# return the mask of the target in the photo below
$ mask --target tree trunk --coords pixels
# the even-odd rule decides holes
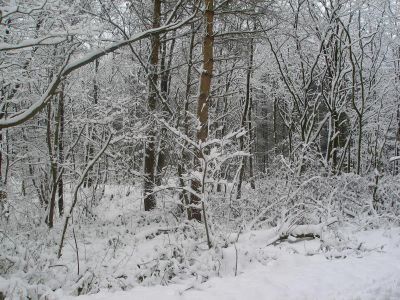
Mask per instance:
[[[172,63],[174,47],[175,47],[175,39],[173,39],[170,46],[169,51],[167,51],[168,47],[166,42],[163,43],[162,48],[162,54],[160,66],[161,79],[160,86],[160,91],[162,96],[167,102],[169,97],[170,91],[170,82],[171,78],[170,73]],[[161,129],[161,134],[159,134],[159,146],[157,151],[158,155],[155,179],[155,183],[157,186],[161,185],[164,170],[167,165],[167,158],[166,135],[167,131],[165,127]],[[167,53],[168,55],[168,62],[167,59]]]
[[[153,191],[155,180],[156,149],[155,136],[156,136],[154,126],[150,126],[147,135],[148,140],[145,147],[144,168],[144,207],[145,211],[150,211],[156,207],[156,200]],[[148,108],[151,114],[156,110],[157,84],[158,77],[157,72],[157,68],[159,59],[160,39],[159,34],[153,34],[151,38],[151,47],[150,66],[149,83]],[[161,8],[161,0],[154,0],[153,17],[153,28],[157,28],[160,26]]]
[[[2,205],[2,203],[6,201],[7,196],[7,192],[6,187],[7,179],[8,173],[7,175],[8,165],[9,163],[7,158],[5,173],[5,177],[3,180],[3,146],[4,148],[3,141],[3,133],[1,129],[0,130],[0,209]],[[0,119],[1,119],[5,117],[5,112],[0,112]],[[8,146],[8,140],[6,136],[6,142]],[[4,105],[4,109],[6,109],[6,105]],[[1,103],[5,103],[2,100]],[[8,153],[8,148],[7,151]]]
[[[250,131],[251,129],[251,121],[249,117],[251,106],[250,108],[251,96],[251,77],[252,73],[253,55],[253,41],[251,38],[249,50],[250,54],[247,71],[246,78],[246,91],[244,107],[242,117],[241,123],[241,127],[249,130],[249,138],[251,135]],[[244,178],[245,166],[245,157],[241,157],[239,176],[237,188],[237,199],[241,199],[241,191],[242,183]],[[245,137],[243,134],[239,139],[240,151],[245,151]],[[249,167],[252,169],[252,162],[251,163]],[[254,181],[251,186],[254,187]],[[252,174],[252,170],[250,171]]]
[[[97,58],[94,62],[94,70],[93,91],[93,104],[97,106],[98,102],[99,88],[97,80],[99,64],[99,60]],[[94,155],[94,147],[90,142],[87,146],[87,151],[85,161],[86,163],[92,159]],[[89,172],[87,177],[84,183],[84,187],[90,187],[92,186],[94,181],[93,175],[93,172],[92,168]],[[89,125],[88,128],[89,138],[92,138],[94,135],[94,129],[92,130],[91,131]]]
[[[58,151],[58,159],[59,169],[61,169],[59,176],[58,185],[58,207],[59,215],[61,216],[63,215],[64,207],[63,187],[64,183],[63,180],[63,176],[62,165],[64,161],[64,93],[63,88],[64,86],[62,84],[62,89],[59,95],[59,110],[58,114],[59,118],[58,120],[59,128]]]
[[[46,142],[47,142],[50,165],[51,183],[49,205],[50,205],[49,209],[49,213],[47,219],[47,223],[49,228],[53,227],[54,218],[55,202],[55,194],[56,196],[55,190],[57,178],[57,165],[53,150],[52,139],[51,127],[52,109],[51,103],[49,101],[47,111],[47,135]]]
[[[208,137],[208,117],[209,99],[211,87],[211,82],[213,71],[213,46],[214,42],[213,29],[214,14],[213,5],[213,0],[204,0],[205,7],[204,20],[205,34],[203,40],[203,47],[202,51],[203,59],[203,66],[200,78],[200,83],[197,110],[197,115],[200,125],[197,134],[198,143],[200,148],[202,143],[206,141]],[[201,221],[201,211],[199,207],[201,200],[197,195],[191,194],[191,205],[195,206],[190,209],[189,219],[193,219]],[[204,187],[202,187],[200,179],[193,179],[191,185],[193,190],[200,194]],[[203,153],[201,148],[196,152],[196,156],[197,162],[195,162],[195,168],[201,172],[200,162],[203,158]],[[203,209],[204,207],[204,203],[202,203]],[[203,212],[205,214],[204,209]]]
[[[183,128],[185,135],[189,137],[190,133],[189,126],[189,104],[191,92],[192,80],[193,55],[194,45],[194,41],[196,33],[195,29],[194,24],[191,24],[191,33],[189,45],[189,50],[187,60],[188,62],[186,74],[186,83],[184,104],[183,113]],[[180,185],[182,189],[180,196],[180,200],[183,205],[188,206],[190,203],[189,197],[189,193],[184,190],[185,182],[183,178],[183,174],[186,173],[188,168],[190,168],[190,160],[191,156],[188,150],[186,149],[188,145],[186,141],[184,141],[180,157],[177,168]],[[190,216],[190,210],[191,209],[187,208],[187,215]]]

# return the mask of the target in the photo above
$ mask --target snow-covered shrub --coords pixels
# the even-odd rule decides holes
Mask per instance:
[[[380,177],[377,184],[373,175],[367,176],[361,176],[351,173],[343,173],[339,175],[329,175],[328,170],[322,171],[326,167],[322,164],[315,163],[313,168],[303,167],[308,164],[303,160],[301,173],[298,165],[280,157],[263,176],[258,180],[256,189],[252,190],[250,186],[246,186],[246,197],[235,203],[235,210],[239,212],[241,220],[246,227],[261,226],[274,227],[284,223],[289,224],[317,224],[325,221],[332,217],[336,217],[340,220],[359,222],[372,222],[377,225],[385,220],[399,221],[400,209],[400,186],[398,178],[388,175]]]

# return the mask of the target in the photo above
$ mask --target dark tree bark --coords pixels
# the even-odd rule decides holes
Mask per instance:
[[[59,98],[59,110],[58,114],[59,118],[58,120],[59,128],[58,151],[58,162],[59,166],[58,189],[58,211],[60,216],[64,215],[63,214],[64,208],[64,194],[63,189],[64,185],[63,178],[63,172],[62,167],[60,168],[63,164],[64,160],[64,97],[63,84],[62,86],[62,90],[60,91]]]
[[[47,132],[46,140],[48,148],[48,152],[50,163],[50,172],[51,180],[50,187],[49,212],[47,220],[48,227],[51,228],[53,227],[54,219],[55,201],[57,181],[57,162],[55,156],[52,140],[51,120],[52,118],[52,103],[49,101],[47,109],[47,124],[46,128]]]
[[[253,59],[253,40],[251,40],[249,50],[250,53],[248,65],[246,73],[246,91],[243,111],[242,114],[241,127],[246,128],[249,132],[249,137],[251,137],[251,131],[252,129],[250,115],[251,106],[250,108],[251,100],[251,82]],[[241,198],[242,183],[244,179],[245,169],[245,157],[241,157],[240,167],[237,188],[237,199]],[[245,137],[243,134],[239,139],[240,152],[245,150]],[[250,173],[253,174],[252,166],[252,162],[253,161],[249,160]],[[252,187],[254,186],[254,182],[252,180]]]
[[[160,84],[160,88],[161,96],[165,99],[163,100],[168,100],[170,92],[170,84],[171,78],[170,74],[175,44],[175,39],[172,39],[171,44],[168,52],[167,42],[163,42],[161,52],[162,54],[160,66],[161,79]],[[163,127],[159,136],[159,141],[157,165],[156,167],[155,182],[156,186],[162,185],[161,184],[163,173],[167,165],[167,158],[168,156],[166,144],[166,136],[167,130]]]
[[[93,104],[96,105],[98,104],[99,92],[99,87],[97,79],[98,73],[99,64],[99,60],[97,58],[94,62],[94,69],[93,90]],[[92,159],[94,155],[94,147],[89,141],[89,144],[87,145],[85,161],[86,163]],[[87,177],[84,183],[84,187],[90,187],[92,186],[94,182],[93,173],[93,169],[90,169]],[[91,129],[89,125],[89,138],[92,139],[94,135],[94,128]]]
[[[186,80],[185,95],[183,113],[182,120],[183,118],[183,129],[186,136],[190,136],[189,123],[189,104],[191,92],[192,80],[193,57],[193,53],[195,44],[194,43],[196,32],[194,24],[191,24],[191,31],[187,61]],[[180,195],[180,200],[183,205],[188,206],[190,203],[190,195],[186,192],[184,188],[186,184],[183,178],[183,174],[186,173],[190,165],[191,156],[187,150],[187,142],[184,140],[183,145],[178,162],[177,170],[180,184],[182,191]],[[190,208],[187,208],[187,215],[190,216]]]
[[[197,114],[198,120],[200,124],[197,134],[197,139],[200,146],[208,139],[208,112],[212,77],[213,71],[213,47],[214,43],[213,26],[214,19],[213,0],[204,0],[205,7],[204,18],[205,34],[203,40],[203,47],[202,51],[203,59],[203,69],[200,78],[199,99],[198,97]],[[202,203],[204,216],[205,216],[204,205],[201,200],[197,195],[191,194],[191,203],[194,207],[190,209],[189,219],[193,219],[201,221],[201,210],[198,206]],[[204,187],[199,179],[192,179],[192,189],[199,194],[204,191]],[[196,169],[200,170],[199,161],[203,159],[203,154],[202,150],[198,150],[196,156],[197,161],[195,162]]]
[[[150,211],[156,207],[156,200],[153,192],[155,181],[156,150],[155,138],[156,136],[154,126],[150,126],[147,135],[147,142],[145,147],[144,168],[144,207],[145,211]],[[150,65],[149,84],[148,107],[150,114],[156,110],[157,90],[157,83],[158,79],[157,68],[159,59],[160,41],[159,33],[156,33],[151,36],[151,46]],[[161,0],[154,0],[153,17],[153,28],[157,28],[160,27],[161,8]]]

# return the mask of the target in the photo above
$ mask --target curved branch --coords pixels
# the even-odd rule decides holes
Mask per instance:
[[[42,96],[40,100],[36,102],[23,112],[19,114],[14,115],[7,119],[0,120],[0,129],[12,127],[19,125],[34,117],[40,110],[42,110],[57,90],[64,77],[68,76],[72,72],[90,63],[101,57],[113,52],[122,47],[143,39],[147,38],[154,34],[164,33],[165,32],[178,29],[192,20],[195,16],[195,14],[182,21],[165,25],[161,27],[150,29],[135,35],[126,40],[121,41],[114,43],[103,49],[99,49],[91,52],[81,58],[74,61],[75,62],[68,63],[69,57],[67,58],[66,62],[57,75],[50,84],[46,91]],[[71,56],[72,52],[68,55]]]

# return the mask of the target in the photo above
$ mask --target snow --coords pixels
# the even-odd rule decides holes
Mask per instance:
[[[57,44],[62,42],[66,40],[65,38],[60,38],[58,35],[54,34],[34,39],[29,39],[19,42],[21,43],[15,44],[11,44],[3,42],[0,43],[0,51],[6,51],[13,50],[30,47],[41,45],[48,45]],[[60,36],[63,34],[59,34]]]
[[[193,15],[188,18],[180,22],[171,23],[157,28],[153,28],[134,35],[128,39],[113,43],[110,45],[101,49],[94,50],[80,58],[68,63],[69,57],[72,53],[72,51],[66,58],[65,63],[59,72],[59,73],[49,85],[45,93],[41,96],[40,100],[34,103],[27,109],[20,113],[16,113],[11,117],[0,121],[0,128],[12,127],[20,124],[36,115],[44,106],[49,100],[51,95],[61,82],[60,78],[68,75],[75,70],[80,68],[101,57],[122,47],[145,38],[154,33],[167,31],[177,29],[181,27],[191,20],[195,16]],[[0,47],[4,47],[7,48],[7,45],[2,44]],[[27,45],[21,45],[24,47]],[[19,45],[17,48],[21,48]]]
[[[400,160],[400,156],[395,156],[393,157],[392,157],[388,160],[391,162],[395,161]]]
[[[66,300],[125,299],[304,299],[400,299],[400,228],[382,218],[352,218],[346,221],[342,218],[308,219],[309,223],[277,222],[273,227],[262,221],[235,227],[218,227],[213,223],[211,234],[214,247],[210,251],[205,243],[204,224],[177,219],[170,212],[170,208],[178,201],[173,191],[165,190],[158,209],[149,213],[141,211],[141,195],[140,182],[135,185],[109,185],[105,187],[104,195],[91,209],[89,216],[93,215],[96,219],[71,224],[61,259],[56,258],[62,223],[57,221],[53,232],[44,227],[32,228],[31,223],[27,224],[29,236],[34,237],[29,243],[23,243],[28,235],[23,231],[18,235],[7,232],[14,240],[4,239],[0,245],[0,274],[0,292],[14,299],[20,295],[33,299]],[[77,266],[76,244],[79,251],[80,271]],[[259,220],[266,213],[263,209],[254,219]],[[45,244],[38,253],[31,251],[38,248],[39,243]],[[66,208],[71,200],[70,191],[66,200]],[[312,177],[306,182],[314,182],[316,177]],[[77,245],[71,232],[73,227]],[[292,195],[303,195],[295,190]],[[34,208],[26,207],[33,214]],[[210,220],[217,217],[210,214]],[[81,206],[76,212],[83,211]]]
[[[120,300],[141,299],[145,300],[162,299],[167,300],[178,299],[187,300],[205,299],[210,300],[271,299],[400,299],[400,229],[396,228],[389,231],[379,230],[360,232],[355,235],[357,247],[348,251],[340,252],[342,256],[332,257],[326,253],[311,254],[317,252],[321,245],[320,240],[307,240],[294,243],[286,242],[276,246],[263,246],[269,234],[264,231],[252,231],[241,236],[237,244],[238,258],[238,276],[234,276],[236,260],[235,250],[233,246],[224,249],[224,255],[222,276],[213,278],[203,283],[193,280],[186,280],[181,283],[167,286],[138,287],[131,290],[111,293],[103,291],[97,294],[76,297],[66,296],[59,297],[65,300]],[[251,263],[255,253],[259,254],[258,263]]]

